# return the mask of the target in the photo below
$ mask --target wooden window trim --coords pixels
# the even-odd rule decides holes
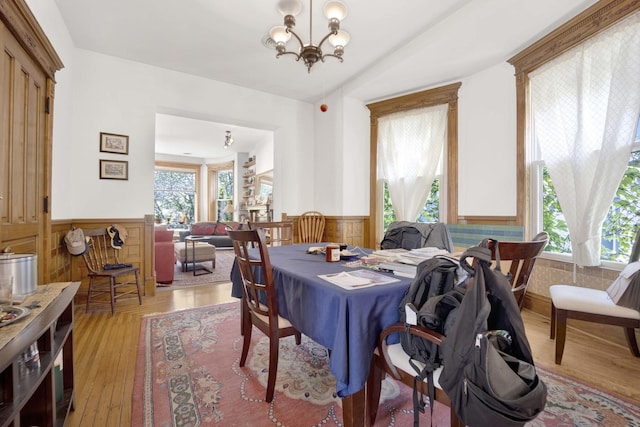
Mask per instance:
[[[640,9],[640,0],[601,0],[544,37],[523,50],[507,61],[515,67],[517,121],[517,224],[525,226],[525,235],[531,235],[531,226],[530,221],[531,203],[529,187],[530,177],[530,171],[529,164],[531,156],[527,146],[528,132],[530,126],[528,109],[529,97],[528,89],[529,83],[529,73],[593,36],[615,24]]]
[[[377,156],[378,122],[380,117],[393,113],[448,103],[447,145],[447,218],[446,223],[456,223],[458,214],[458,92],[462,82],[457,82],[452,84],[373,103],[367,105],[370,111],[370,215],[368,239],[368,247],[375,248],[378,242],[376,240],[378,224],[378,205],[383,203],[377,196],[381,191],[377,174]]]

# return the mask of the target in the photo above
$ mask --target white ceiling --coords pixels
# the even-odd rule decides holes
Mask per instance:
[[[275,59],[275,50],[264,46],[262,42],[271,27],[283,23],[274,0],[55,0],[61,12],[76,47],[305,101],[318,103],[327,94],[341,87],[346,95],[365,101],[370,101],[423,89],[462,78],[503,61],[595,2],[597,0],[539,0],[535,1],[493,0],[406,0],[391,2],[384,0],[343,0],[350,11],[340,26],[351,34],[351,42],[346,46],[343,64],[331,58],[307,71],[302,62],[296,63],[291,55]],[[313,5],[313,40],[316,44],[326,32],[326,21],[322,14],[323,1],[317,0]],[[309,38],[309,1],[303,0],[303,12],[297,18],[296,30],[305,43]],[[222,142],[227,125],[223,125],[208,135],[209,142],[214,134]],[[188,135],[173,135],[184,138]]]
[[[156,153],[201,158],[222,158],[234,152],[251,152],[257,144],[266,142],[267,138],[273,138],[272,133],[267,131],[190,118],[167,114],[156,114]],[[234,142],[228,149],[223,148],[227,130],[231,131]]]

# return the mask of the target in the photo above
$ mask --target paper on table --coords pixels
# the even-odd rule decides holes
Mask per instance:
[[[323,277],[323,278],[341,286],[350,287],[372,284],[372,281],[369,279],[353,276],[346,272],[342,272],[335,274],[328,277]]]
[[[350,289],[377,285],[396,282],[400,280],[392,277],[391,277],[369,270],[357,270],[349,272],[343,272],[317,276],[330,282],[346,289]]]

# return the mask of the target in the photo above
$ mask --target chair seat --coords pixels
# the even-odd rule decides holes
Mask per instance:
[[[640,312],[632,309],[620,306],[615,304],[606,291],[569,285],[552,285],[549,289],[553,303],[557,309],[590,313],[595,314],[633,319],[640,319]]]
[[[397,344],[388,345],[387,348],[388,354],[391,361],[394,366],[410,374],[415,375],[415,369],[410,365],[409,361],[410,357],[404,350],[401,344],[397,342]],[[436,388],[441,389],[439,382],[439,378],[442,371],[442,366],[433,372],[433,383]],[[413,361],[421,370],[424,366],[424,364],[418,361]]]
[[[279,315],[278,316],[278,321],[277,328],[280,329],[292,327],[292,325],[290,321]],[[269,321],[268,316],[259,314],[260,313],[254,313],[256,316],[266,323],[270,322]],[[260,304],[261,308],[266,311],[268,309],[262,304]]]

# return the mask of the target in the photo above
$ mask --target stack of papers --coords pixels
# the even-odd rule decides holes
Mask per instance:
[[[405,254],[401,254],[396,261],[402,263],[416,265],[425,260],[430,259],[438,255],[447,255],[449,254],[446,250],[433,247],[426,247],[424,248],[414,249]]]
[[[378,268],[385,271],[389,271],[401,276],[414,278],[417,272],[417,265],[414,265],[397,262],[386,262],[384,263],[379,263]]]
[[[377,258],[382,262],[393,262],[397,260],[400,256],[410,253],[405,249],[399,248],[397,249],[391,249],[379,250],[373,251],[371,255],[375,256]]]
[[[391,277],[372,271],[362,269],[364,270],[359,270],[322,275],[317,276],[334,284],[346,289],[351,289],[371,286],[396,282],[400,280],[392,277]]]

